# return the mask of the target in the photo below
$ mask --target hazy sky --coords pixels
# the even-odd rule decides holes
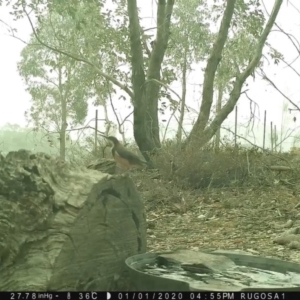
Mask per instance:
[[[0,97],[0,127],[6,123],[18,124],[23,126],[27,124],[24,117],[24,111],[30,107],[30,95],[25,91],[25,87],[17,70],[17,63],[20,59],[20,52],[23,48],[24,44],[18,40],[8,36],[5,26],[0,23],[0,78],[1,82]],[[259,106],[260,114],[256,114],[262,121],[264,109],[267,109],[268,121],[273,121],[280,129],[282,116],[282,107],[285,99],[266,82],[256,77],[255,82],[250,84],[248,94]],[[272,67],[266,65],[264,69],[267,74],[278,87],[297,104],[300,104],[300,78],[289,68],[281,64],[280,66]],[[284,1],[277,22],[286,32],[293,34],[296,39],[300,42],[300,2],[295,0],[293,1]],[[272,45],[284,55],[286,61],[291,62],[298,55],[288,38],[274,28],[268,40]],[[29,39],[31,28],[26,18],[15,23],[9,13],[9,9],[5,7],[1,7],[0,14],[0,18],[17,29],[19,37],[25,40]],[[199,70],[190,75],[188,80],[190,85],[188,97],[188,105],[198,110],[199,106],[198,100],[200,96],[196,89],[191,88],[192,84],[201,84],[202,78]],[[147,17],[144,21],[149,27],[154,24],[154,18],[156,13],[152,11],[153,5],[153,1],[149,1],[142,0],[141,13],[143,17]],[[239,123],[246,123],[249,117],[249,100],[243,95],[238,103],[239,115]],[[300,113],[295,112],[290,115],[288,114],[284,122],[286,128],[292,128],[300,125],[300,121],[295,123],[291,120],[295,116],[300,117]],[[129,105],[122,104],[119,108],[123,113],[125,117],[129,111],[126,107]],[[264,0],[270,13],[274,1]],[[95,109],[91,106],[87,120],[93,118]],[[189,125],[196,116],[195,114],[189,116],[185,123]],[[294,68],[300,72],[300,59],[293,64]],[[174,83],[173,87],[180,95],[180,83]],[[226,124],[232,124],[232,114]],[[128,132],[128,136],[132,135],[130,127],[130,123],[128,123],[129,128]],[[298,11],[290,4],[287,3],[292,3],[298,10]],[[176,129],[173,123],[173,132]],[[288,143],[292,143],[291,139]]]

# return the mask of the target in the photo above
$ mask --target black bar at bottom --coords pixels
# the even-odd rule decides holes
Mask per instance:
[[[300,292],[286,292],[282,291],[274,292],[270,292],[266,291],[262,292],[256,292],[251,292],[0,292],[0,300],[37,300],[41,299],[52,300],[261,300],[300,300]]]

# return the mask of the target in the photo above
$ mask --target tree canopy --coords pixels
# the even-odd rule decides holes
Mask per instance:
[[[283,1],[275,0],[271,15],[266,19],[260,0],[249,0],[215,1],[211,3],[204,1],[191,1],[159,0],[156,6],[156,25],[153,29],[145,27],[140,15],[141,4],[135,0],[93,1],[64,1],[56,0],[48,2],[26,0],[28,1],[15,1],[11,8],[16,20],[23,17],[27,18],[32,27],[33,33],[28,45],[23,50],[19,70],[26,83],[29,92],[32,98],[32,106],[27,115],[38,127],[50,128],[51,124],[60,132],[61,147],[64,147],[66,129],[82,123],[87,113],[89,100],[93,100],[94,104],[106,105],[108,98],[118,96],[133,104],[133,131],[136,142],[146,159],[150,160],[149,154],[160,148],[160,115],[163,115],[168,107],[179,123],[177,137],[181,140],[184,115],[186,110],[187,76],[193,68],[203,69],[202,93],[198,96],[201,102],[199,115],[190,133],[186,133],[185,146],[195,142],[204,145],[215,135],[222,123],[234,108],[239,99],[244,84],[249,76],[253,76],[256,68],[263,65],[262,51],[265,46],[270,48],[271,57],[275,60],[280,56],[266,41],[273,26]],[[220,106],[216,116],[212,112],[215,89],[222,92],[229,99]],[[179,80],[181,84],[181,96],[170,87]]]

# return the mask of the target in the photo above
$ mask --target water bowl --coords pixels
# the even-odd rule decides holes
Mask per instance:
[[[205,252],[198,252],[187,250],[179,250],[175,252],[157,253],[146,253],[137,255],[127,258],[125,262],[132,280],[139,291],[248,291],[300,291],[300,264],[281,260],[227,251]]]

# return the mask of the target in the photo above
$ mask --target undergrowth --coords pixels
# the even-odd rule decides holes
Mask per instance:
[[[161,148],[160,152],[154,159],[155,166],[159,169],[163,177],[174,182],[184,188],[191,188],[195,189],[204,188],[208,188],[248,186],[271,186],[280,181],[287,184],[293,185],[300,180],[300,172],[296,171],[300,164],[300,156],[287,153],[275,153],[267,150],[265,151],[255,147],[251,148],[245,148],[240,145],[236,147],[228,143],[217,150],[210,144],[202,148],[194,146],[193,148],[180,149],[175,143],[168,143]]]

